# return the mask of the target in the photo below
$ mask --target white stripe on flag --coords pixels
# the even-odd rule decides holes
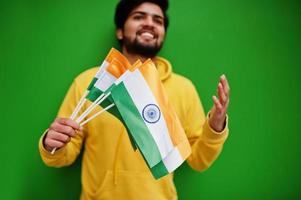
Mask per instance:
[[[124,79],[126,79],[127,76],[131,75],[132,72],[128,70],[127,70],[113,83],[116,85],[120,84]]]
[[[109,63],[110,62],[108,62],[105,60],[104,60],[100,67],[95,76],[95,78],[99,78],[102,74],[105,69],[106,71],[107,66],[108,68]]]
[[[139,70],[135,70],[131,75],[126,78],[123,82],[128,92],[136,106],[143,120],[144,118],[142,114],[143,110],[147,105],[152,104],[158,105],[158,104],[149,87],[143,76]],[[171,140],[165,120],[161,113],[160,119],[155,123],[149,123],[144,120],[144,122],[148,128],[154,139],[157,145],[163,160],[171,151],[174,147]]]
[[[116,78],[108,72],[105,69],[97,81],[94,86],[95,87],[102,91],[103,92],[107,90],[116,80]]]
[[[163,162],[165,166],[169,172],[172,172],[184,162],[184,161],[177,147],[175,147],[169,155],[163,159]]]

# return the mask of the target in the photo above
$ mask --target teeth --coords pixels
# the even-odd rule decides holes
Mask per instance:
[[[144,37],[154,38],[154,35],[148,32],[144,32],[140,35]]]

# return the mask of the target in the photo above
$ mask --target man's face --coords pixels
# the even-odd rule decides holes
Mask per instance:
[[[162,46],[165,36],[164,17],[163,13],[161,9],[158,5],[152,3],[146,2],[140,5],[132,10],[127,19],[124,25],[123,29],[117,29],[117,38],[123,41],[123,47],[130,53],[138,54],[143,56],[150,57],[154,57],[158,53]]]

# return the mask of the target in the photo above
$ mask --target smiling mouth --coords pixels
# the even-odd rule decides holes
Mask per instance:
[[[139,35],[143,36],[141,37],[152,39],[154,38],[154,35],[148,32],[145,32]]]
[[[149,40],[157,38],[157,36],[153,31],[147,30],[140,30],[142,31],[138,31],[137,35],[138,35],[145,39]]]

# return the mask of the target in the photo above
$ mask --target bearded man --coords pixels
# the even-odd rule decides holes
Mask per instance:
[[[156,181],[152,175],[139,151],[134,151],[124,126],[119,120],[108,112],[81,127],[74,121],[68,118],[98,69],[93,68],[84,72],[75,78],[62,104],[57,117],[46,132],[42,136],[39,143],[39,148],[41,156],[46,165],[57,167],[66,166],[72,164],[80,152],[82,146],[84,146],[82,165],[82,189],[81,200],[100,199],[158,200],[169,199],[177,199],[177,193],[173,181],[173,174],[169,174]],[[187,161],[192,168],[199,171],[206,170],[214,161],[220,153],[228,134],[227,117],[227,110],[229,102],[229,85],[225,76],[221,76],[217,87],[218,97],[213,96],[213,106],[206,117],[195,87],[190,80],[173,72],[169,61],[157,55],[163,44],[168,26],[168,17],[166,13],[168,6],[168,0],[121,0],[117,5],[115,14],[116,36],[121,46],[122,52],[132,64],[138,59],[144,61],[150,57],[155,63],[161,79],[170,101],[178,116],[192,148],[192,152]],[[54,148],[59,148],[54,154],[50,153]]]

